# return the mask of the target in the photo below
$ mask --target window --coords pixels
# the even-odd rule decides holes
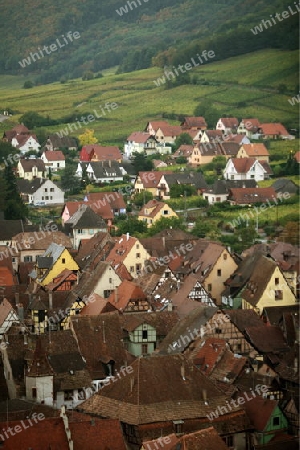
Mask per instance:
[[[175,420],[177,421],[173,421],[174,428],[174,432],[177,434],[182,434],[183,432],[183,427],[184,421],[182,420]]]
[[[32,262],[33,258],[32,260],[32,256],[25,256],[24,258],[24,262]]]
[[[208,284],[207,290],[210,292],[212,291],[212,284]]]
[[[224,442],[225,442],[227,446],[231,448],[232,447],[234,447],[234,440],[233,436],[227,436],[222,438]]]
[[[139,249],[139,244],[136,244],[136,249]]]
[[[45,200],[49,200],[49,196],[47,196],[46,195]]]
[[[218,269],[217,272],[217,276],[221,276],[221,269]]]
[[[65,391],[64,394],[64,400],[73,400],[73,390],[67,390],[69,391]]]
[[[279,285],[279,278],[275,278],[275,285]]]
[[[112,291],[113,292],[112,290],[104,290],[104,297],[105,299],[109,297]]]
[[[44,200],[44,196],[42,196],[42,200]]]
[[[131,273],[134,272],[134,266],[130,266],[130,271]]]
[[[142,337],[143,341],[144,339],[148,339],[148,330],[142,330]]]
[[[163,213],[163,215],[168,215],[168,210],[164,210]]]
[[[50,196],[50,200],[53,200],[53,196]]]
[[[279,426],[280,424],[280,418],[281,417],[277,416],[273,418],[273,426]]]
[[[34,388],[32,388],[32,398],[35,399],[37,398],[37,390],[34,386]]]
[[[89,229],[89,234],[92,235],[94,234],[94,229]]]
[[[50,192],[54,192],[54,188],[50,188]]]
[[[223,256],[223,260],[227,260],[227,253],[224,253]]]
[[[141,271],[141,266],[142,268],[141,264],[136,264],[136,270],[137,272]]]
[[[65,264],[65,258],[62,258],[62,264]]]
[[[281,290],[275,290],[275,300],[282,300],[283,298],[283,291]]]
[[[78,229],[77,232],[78,234],[82,234],[82,229]]]
[[[140,258],[140,253],[136,253],[136,258]]]
[[[109,278],[109,283],[112,284],[112,278]]]
[[[219,328],[215,328],[215,333],[217,334],[221,334],[222,332],[223,331]]]
[[[142,355],[146,355],[148,352],[148,344],[142,344],[141,348],[142,346]]]
[[[255,175],[251,175],[250,178],[253,179],[255,178]]]
[[[48,192],[48,189],[46,188],[44,188],[44,192]]]

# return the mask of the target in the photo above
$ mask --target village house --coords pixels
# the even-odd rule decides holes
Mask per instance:
[[[198,172],[189,172],[173,173],[167,172],[162,175],[157,186],[157,191],[159,199],[165,200],[170,198],[170,191],[172,186],[181,185],[185,185],[194,187],[197,192],[197,195],[201,195],[207,187],[205,180],[202,173]]]
[[[132,277],[135,278],[142,273],[145,266],[145,262],[151,257],[138,239],[129,235],[129,233],[125,234],[115,240],[115,245],[107,257],[106,261],[111,263],[114,268],[116,268],[121,264],[123,264]]]
[[[11,143],[13,138],[17,136],[30,136],[31,133],[27,127],[22,124],[19,124],[10,130],[8,130],[4,131],[4,132],[2,140],[5,142],[7,142]]]
[[[109,295],[108,300],[120,313],[139,313],[144,312],[151,311],[151,306],[147,298],[147,296],[142,290],[140,286],[132,281],[124,280],[115,290],[111,292],[110,297]]]
[[[145,172],[139,172],[135,180],[134,187],[135,194],[136,193],[140,193],[144,191],[150,192],[153,196],[155,199],[155,197],[159,197],[159,192],[158,185],[162,176],[168,172],[160,171],[149,171]]]
[[[171,157],[171,158],[176,160],[179,158],[185,158],[189,163],[189,159],[192,154],[194,147],[195,146],[191,145],[182,144],[175,152]]]
[[[269,153],[267,149],[263,143],[252,143],[254,144],[248,143],[250,144],[243,144],[238,152],[236,156],[238,158],[254,158],[260,161],[264,161],[268,163],[269,163]]]
[[[66,231],[72,232],[73,248],[77,250],[82,239],[90,239],[99,232],[107,232],[107,226],[104,220],[97,214],[93,210],[89,205],[85,204],[81,204],[78,209],[64,224]]]
[[[20,159],[17,165],[17,171],[19,178],[25,179],[31,181],[34,179],[39,178],[44,178],[46,173],[46,167],[43,160],[42,159],[34,158],[30,158],[28,159]]]
[[[163,217],[167,218],[174,217],[178,217],[176,213],[172,209],[172,208],[165,203],[155,200],[151,200],[143,206],[138,215],[138,219],[146,223],[149,229],[155,222]]]
[[[242,119],[238,127],[237,132],[238,134],[242,134],[248,137],[249,138],[257,138],[259,130],[259,129],[261,125],[258,119],[254,118],[249,118],[251,119]]]
[[[230,180],[249,180],[262,181],[269,178],[270,173],[266,167],[266,166],[256,159],[252,158],[232,158],[227,161],[227,163],[223,173],[225,179]]]
[[[153,160],[152,161],[152,162],[154,169],[164,168],[168,167],[168,164],[161,160],[155,159]]]
[[[37,225],[28,224],[27,221],[21,220],[0,220],[0,246],[11,246],[13,237],[14,236],[19,233],[26,232],[34,232],[39,230],[39,226]],[[1,262],[3,258],[0,257]]]
[[[52,282],[54,278],[58,276],[64,269],[68,269],[76,272],[80,269],[77,264],[66,247],[59,245],[55,243],[51,243],[47,249],[42,255],[37,257],[37,260],[33,271],[30,276],[34,280],[40,285],[45,286]]]
[[[238,180],[216,180],[212,187],[206,190],[203,194],[203,198],[208,201],[209,204],[220,203],[227,201],[232,188],[256,188],[257,184],[255,180],[242,180],[244,181]]]
[[[223,134],[221,130],[206,130],[201,133],[200,142],[201,143],[207,143],[212,142],[219,143],[223,141]]]
[[[9,301],[5,298],[3,298],[0,303],[0,345],[1,347],[1,342],[4,338],[4,335],[7,334],[10,328],[13,324],[14,323],[20,323],[20,320],[16,312]]]
[[[289,134],[289,133],[284,126],[280,123],[264,123],[262,124],[261,124],[259,129],[259,133],[263,139],[294,139],[295,137]]]
[[[225,136],[226,135],[236,134],[237,129],[239,124],[237,118],[229,117],[231,118],[220,118],[217,123],[216,126],[216,130],[221,130]]]
[[[253,188],[241,187],[243,188],[230,188],[228,197],[228,201],[233,205],[240,205],[249,206],[253,205],[257,203],[264,203],[271,202],[276,206],[276,200],[277,196],[275,191],[272,187],[264,188],[257,187]]]
[[[181,123],[182,131],[184,132],[187,130],[206,130],[207,128],[207,124],[204,117],[203,117],[197,116],[199,117],[185,117],[183,122]]]
[[[52,151],[44,151],[41,157],[48,171],[51,169],[51,171],[55,172],[58,170],[65,169],[65,157],[61,150],[54,150]]]
[[[78,149],[78,145],[76,139],[69,136],[65,136],[61,137],[57,134],[55,133],[48,136],[46,141],[44,144],[43,148],[47,151],[63,150],[65,149],[71,151],[77,151]]]
[[[166,121],[152,121],[147,123],[145,130],[147,132],[151,135],[154,136],[157,141],[158,142],[163,144],[167,143],[174,144],[177,137],[183,132],[181,126],[176,126],[168,124]]]
[[[22,198],[25,203],[33,204],[34,206],[49,205],[58,205],[64,203],[64,191],[57,186],[52,180],[40,178],[36,178],[31,181],[20,179],[17,180],[17,186]]]
[[[106,161],[114,161],[120,163],[122,162],[122,154],[117,146],[102,146],[98,144],[89,144],[82,147],[80,154],[80,162],[88,162],[95,161],[93,162]]]
[[[131,364],[132,370],[129,376],[122,377],[118,382],[105,387],[102,391],[86,401],[79,406],[78,411],[101,417],[116,418],[116,413],[123,426],[124,433],[129,445],[139,448],[146,439],[152,440],[175,433],[177,435],[198,431],[207,427],[209,423],[208,414],[219,406],[224,404],[231,398],[225,395],[205,376],[191,363],[180,355],[159,355],[147,358],[140,357]],[[214,424],[223,439],[231,438],[236,444],[246,438],[248,427],[248,421],[243,410],[238,407],[233,408],[232,412],[222,415]],[[114,408],[117,403],[118,409]]]
[[[179,319],[178,315],[174,312],[162,311],[164,312],[149,312],[136,314],[132,313],[125,314],[121,316],[122,329],[125,331],[124,344],[127,351],[136,357],[143,355],[144,356],[152,354],[156,349]]]
[[[76,170],[75,175],[82,179],[86,176],[86,180],[90,180],[91,182],[102,183],[110,183],[116,181],[123,181],[123,178],[126,172],[121,165],[117,161],[113,160],[105,160],[101,161],[92,161],[87,163],[79,162]]]
[[[153,154],[157,152],[157,148],[158,142],[150,133],[145,132],[141,132],[137,131],[139,132],[134,132],[128,137],[124,146],[124,152],[125,156],[129,159],[133,157],[134,153],[149,155]]]

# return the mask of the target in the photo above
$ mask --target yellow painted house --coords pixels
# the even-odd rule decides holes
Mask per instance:
[[[163,171],[149,171],[147,172],[139,172],[135,181],[134,187],[135,193],[140,193],[144,191],[150,192],[153,196],[154,197],[160,196],[159,195],[159,191],[158,187],[160,180],[165,172]]]
[[[59,245],[53,242],[46,250],[43,255],[37,257],[37,261],[35,270],[36,280],[37,283],[43,286],[47,285],[65,269],[68,269],[72,271],[78,271],[79,267],[67,249],[63,246]]]
[[[283,274],[275,261],[262,255],[256,264],[249,280],[241,293],[242,303],[242,309],[254,309],[258,314],[262,314],[263,308],[266,307],[287,306],[296,305],[296,298]]]
[[[139,214],[138,219],[145,222],[149,228],[158,220],[163,217],[167,218],[174,217],[178,217],[176,213],[172,209],[172,208],[165,203],[155,200],[150,200],[141,210]]]

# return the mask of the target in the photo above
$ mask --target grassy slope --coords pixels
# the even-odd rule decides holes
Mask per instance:
[[[0,125],[1,131],[18,122],[19,116],[30,109],[57,119],[71,113],[78,112],[78,119],[83,115],[87,116],[95,110],[100,114],[100,106],[107,102],[116,102],[119,106],[115,111],[106,116],[106,120],[98,120],[88,125],[93,128],[100,142],[105,144],[114,143],[122,144],[131,131],[143,129],[149,119],[160,118],[163,112],[191,115],[195,106],[209,98],[213,101],[220,114],[235,115],[239,118],[244,117],[257,117],[262,121],[280,121],[298,125],[298,108],[289,104],[288,100],[290,96],[277,93],[274,88],[283,82],[290,89],[297,84],[297,71],[295,67],[297,52],[273,50],[265,50],[258,52],[229,59],[193,69],[190,74],[209,81],[210,85],[187,85],[168,90],[155,86],[153,80],[162,75],[161,69],[153,68],[132,73],[119,75],[107,75],[103,78],[90,81],[73,80],[65,84],[55,83],[27,90],[21,89],[25,79],[20,77],[0,76],[0,84],[1,110],[8,107],[19,112],[10,121]],[[56,131],[67,126],[63,125],[47,131]],[[238,102],[245,102],[245,106],[241,107]],[[75,134],[79,135],[82,130],[78,129]]]

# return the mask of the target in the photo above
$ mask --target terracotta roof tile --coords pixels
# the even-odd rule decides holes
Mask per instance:
[[[87,450],[126,450],[127,448],[123,434],[122,428],[120,422],[117,420],[100,420],[96,418],[91,418],[90,420],[87,419],[74,422],[70,420],[69,425],[72,440],[74,444],[74,449]]]
[[[269,187],[261,188],[231,188],[230,190],[229,199],[237,204],[246,204],[265,203],[268,199],[268,201],[275,202],[277,197],[276,193],[273,187]]]
[[[274,410],[278,406],[278,401],[274,400],[264,399],[260,397],[257,397],[245,402],[244,407],[248,416],[256,431],[261,432],[265,431],[267,425]]]
[[[62,151],[56,150],[58,151],[53,150],[55,151],[44,151],[44,153],[43,153],[48,161],[65,161],[65,157]]]
[[[280,123],[262,123],[260,127],[261,133],[264,135],[271,135],[288,136],[289,134],[285,127]]]
[[[269,153],[267,149],[263,143],[251,143],[249,144],[243,144],[243,147],[249,157],[255,157],[253,158],[260,156],[269,156]]]

